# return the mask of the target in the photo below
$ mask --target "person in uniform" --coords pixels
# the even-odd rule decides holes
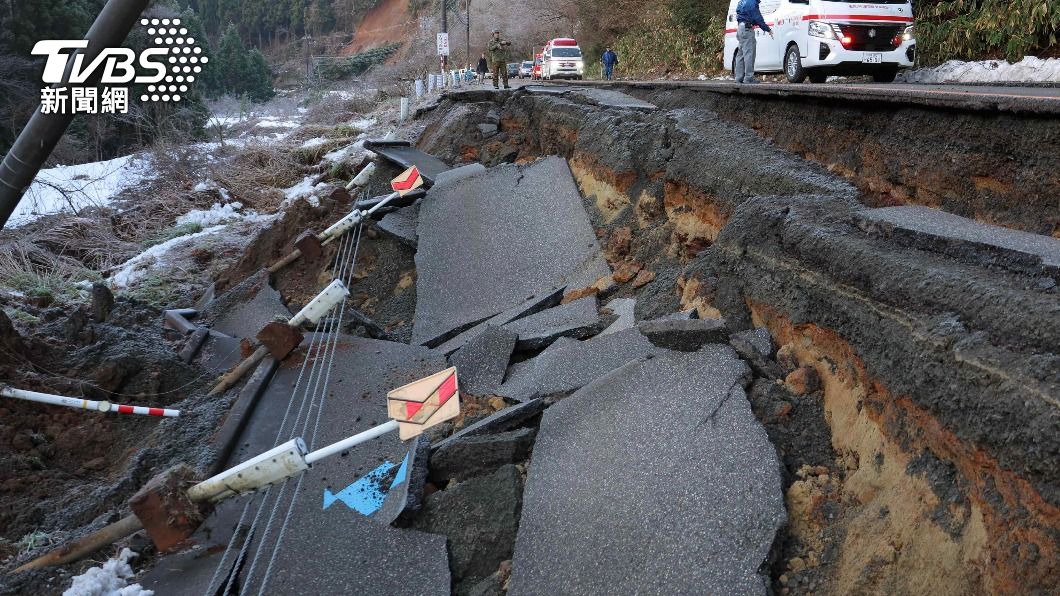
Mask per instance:
[[[499,88],[501,76],[503,79],[503,85],[505,89],[510,89],[507,70],[507,64],[509,57],[509,49],[511,42],[502,38],[500,30],[495,30],[491,39],[487,47],[487,51],[493,72],[493,84],[495,88]]]

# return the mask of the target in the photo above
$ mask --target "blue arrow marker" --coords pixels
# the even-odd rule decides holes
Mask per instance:
[[[395,465],[390,462],[386,462],[337,493],[332,493],[329,489],[325,489],[323,497],[323,508],[327,509],[337,501],[341,501],[349,507],[366,516],[370,515],[376,511],[382,506],[389,488],[383,490],[382,480]],[[398,472],[398,477],[404,477],[404,462]]]

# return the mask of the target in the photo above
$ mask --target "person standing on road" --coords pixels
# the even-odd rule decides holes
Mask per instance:
[[[485,75],[489,70],[486,54],[482,53],[480,58],[477,64],[476,70],[478,77],[478,81],[485,82]]]
[[[773,32],[765,21],[759,8],[760,0],[740,0],[736,10],[737,20],[737,37],[739,45],[739,52],[734,62],[735,79],[737,83],[753,84],[759,82],[753,78],[756,53],[756,35],[753,28],[757,27],[768,33],[772,38]]]
[[[507,66],[509,55],[509,51],[510,41],[502,39],[500,30],[493,30],[493,37],[489,43],[487,49],[493,72],[493,84],[495,88],[499,88],[501,76],[503,79],[503,85],[506,90],[510,88],[508,79]]]
[[[618,63],[618,58],[616,53],[608,46],[602,57],[602,59],[604,70],[604,78],[609,81],[613,80],[613,69]]]

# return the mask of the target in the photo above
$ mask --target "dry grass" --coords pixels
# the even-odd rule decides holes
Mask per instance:
[[[361,117],[374,109],[377,99],[374,94],[356,94],[347,100],[336,97],[329,97],[313,103],[309,107],[304,121],[305,125],[321,125],[331,127]]]
[[[285,197],[280,189],[289,188],[313,170],[299,163],[293,155],[293,149],[289,146],[282,146],[259,144],[249,144],[230,160],[212,168],[212,178],[227,189],[235,200],[242,202],[244,206],[268,213],[274,212],[279,208]]]

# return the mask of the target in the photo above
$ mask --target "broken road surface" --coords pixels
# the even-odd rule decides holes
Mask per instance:
[[[545,289],[562,286],[583,287],[610,273],[565,160],[547,158],[528,166],[506,165],[428,192],[419,213],[417,265],[417,306],[412,343],[435,345],[478,323],[520,303]]]
[[[710,345],[695,353],[672,353],[628,364],[588,385],[545,411],[529,471],[520,527],[516,543],[509,594],[597,594],[603,586],[620,587],[624,593],[667,594],[683,593],[766,594],[767,579],[758,572],[785,517],[779,462],[767,436],[753,414],[738,381],[748,370],[728,347]]]

